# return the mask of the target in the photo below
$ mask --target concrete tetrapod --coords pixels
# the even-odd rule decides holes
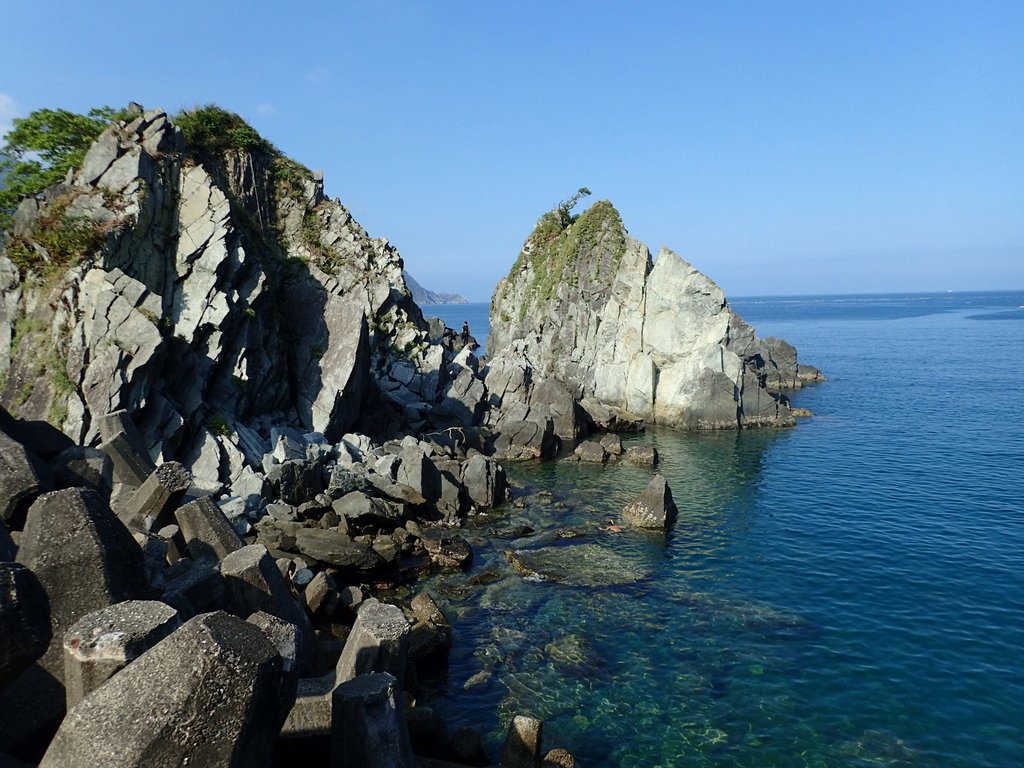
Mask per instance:
[[[176,765],[257,768],[269,765],[280,709],[282,661],[276,648],[258,627],[220,611],[195,617],[87,696],[68,713],[40,764],[40,768],[71,768],[75,766],[103,766],[107,768],[143,768]]]

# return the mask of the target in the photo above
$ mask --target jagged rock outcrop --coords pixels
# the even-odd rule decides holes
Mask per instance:
[[[499,283],[492,302],[490,348],[494,350],[486,380],[492,407],[488,422],[500,428],[503,422],[554,420],[556,433],[565,440],[580,437],[580,420],[564,400],[616,409],[627,423],[633,418],[685,428],[705,429],[790,425],[795,420],[785,397],[778,393],[820,378],[818,370],[797,364],[795,348],[777,339],[758,339],[752,328],[730,309],[719,286],[664,247],[653,261],[645,245],[629,237],[615,208],[601,200],[574,221],[563,211],[554,211],[542,217],[508,276]],[[597,421],[609,421],[607,412]]]
[[[183,462],[199,486],[215,491],[253,469],[271,425],[290,425],[335,439],[354,427],[380,436],[423,429],[432,410],[451,389],[448,367],[454,352],[430,340],[429,330],[403,279],[403,259],[386,240],[369,236],[339,201],[325,197],[321,177],[289,160],[259,137],[212,145],[199,132],[194,142],[159,109],[111,125],[93,144],[80,167],[62,183],[21,204],[0,258],[0,402],[16,416],[48,420],[81,445],[98,444],[103,415],[122,408],[132,414],[144,441],[145,460]],[[464,381],[452,395],[465,400],[472,388]]]
[[[407,272],[403,272],[403,276],[406,284],[414,299],[419,305],[446,304],[463,304],[468,303],[466,298],[456,293],[440,292],[436,292],[425,288],[420,284]]]

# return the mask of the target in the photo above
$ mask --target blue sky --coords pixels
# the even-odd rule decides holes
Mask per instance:
[[[241,114],[287,154],[325,173],[326,191],[342,200],[373,236],[387,237],[402,253],[411,272],[427,287],[486,301],[540,215],[583,185],[617,205],[630,232],[653,248],[668,245],[722,285],[728,295],[1024,288],[1024,1],[690,2],[343,0],[297,4],[184,0],[166,3],[5,0],[5,43],[0,49],[0,127],[40,107],[85,109],[134,101],[171,110],[213,102]]]

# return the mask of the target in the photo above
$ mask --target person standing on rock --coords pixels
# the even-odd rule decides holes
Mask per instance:
[[[468,343],[470,338],[470,328],[467,321],[465,321],[462,329],[461,338],[464,345]]]

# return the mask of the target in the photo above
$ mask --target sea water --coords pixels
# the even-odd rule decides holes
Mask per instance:
[[[569,748],[582,766],[1017,766],[1024,761],[1024,293],[739,299],[731,305],[764,336],[776,335],[796,344],[802,361],[819,366],[830,380],[792,395],[793,403],[815,413],[793,429],[691,434],[656,427],[625,441],[654,443],[681,514],[669,534],[598,529],[644,488],[654,470],[622,464],[591,466],[562,461],[508,465],[520,504],[472,518],[464,533],[475,547],[474,565],[466,574],[441,574],[426,584],[452,619],[455,638],[446,675],[437,680],[433,702],[451,728],[475,726],[497,758],[508,718],[519,712],[544,719],[544,746]],[[556,541],[553,546],[588,545],[586,558],[568,558],[564,581],[523,578],[503,554],[529,544],[517,525],[545,533],[577,525],[584,535]]]
[[[471,302],[470,303],[425,305],[421,308],[425,317],[439,317],[444,321],[446,326],[461,334],[464,322],[470,326],[470,332],[481,347],[476,351],[479,356],[485,355],[489,334],[489,303]]]

